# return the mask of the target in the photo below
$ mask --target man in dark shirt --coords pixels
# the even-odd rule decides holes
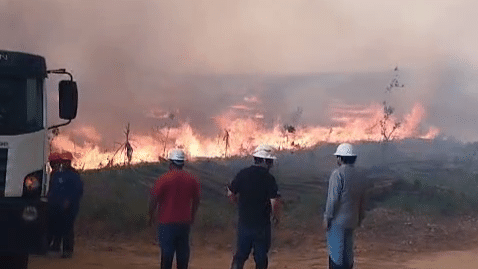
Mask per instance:
[[[279,197],[278,187],[274,178],[269,172],[275,158],[272,154],[272,147],[268,146],[259,146],[255,151],[253,155],[255,164],[240,171],[228,187],[228,195],[230,200],[235,203],[238,203],[239,219],[237,227],[237,249],[232,262],[231,269],[242,269],[253,247],[254,249],[253,254],[257,269],[266,269],[268,266],[268,259],[267,254],[271,244],[271,213],[273,213],[273,218],[276,223],[279,221]]]
[[[52,154],[49,159],[52,168],[52,172],[48,196],[49,226],[49,242],[53,251],[59,251],[63,241],[62,258],[71,258],[73,253],[74,243],[74,223],[79,210],[80,201],[83,194],[83,183],[79,175],[71,165],[73,157],[71,153],[67,152],[62,154]]]

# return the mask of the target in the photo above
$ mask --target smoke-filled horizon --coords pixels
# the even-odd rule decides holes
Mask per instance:
[[[288,1],[284,0],[248,1],[208,1],[186,0],[149,1],[107,0],[98,1],[72,0],[14,1],[0,0],[0,49],[27,51],[45,56],[49,68],[66,68],[72,71],[79,85],[80,99],[78,118],[64,130],[95,128],[97,139],[106,145],[123,140],[123,128],[129,121],[133,133],[145,133],[156,127],[187,121],[202,134],[211,135],[217,134],[217,119],[225,115],[230,117],[245,116],[260,119],[269,125],[279,121],[285,124],[330,126],[333,122],[331,112],[339,105],[364,107],[387,100],[394,108],[397,116],[408,114],[416,103],[421,103],[427,115],[422,124],[423,130],[435,125],[444,136],[453,136],[462,141],[477,141],[478,95],[477,91],[478,37],[473,26],[478,24],[478,19],[474,13],[478,6],[474,1],[366,1]],[[57,123],[56,78],[48,83],[50,124]],[[405,87],[385,93],[386,85],[398,74]],[[397,65],[400,71],[393,71]]]

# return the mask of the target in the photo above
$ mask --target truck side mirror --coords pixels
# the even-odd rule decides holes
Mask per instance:
[[[75,81],[69,80],[62,80],[59,84],[59,115],[61,119],[71,120],[75,118],[77,114],[78,100],[78,94],[77,85]]]

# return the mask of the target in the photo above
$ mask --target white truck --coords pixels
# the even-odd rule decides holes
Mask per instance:
[[[71,74],[62,69],[52,70],[47,70],[44,57],[25,53],[0,50],[0,268],[28,268],[28,254],[45,254],[48,248],[47,235],[48,218],[47,209],[47,191],[50,177],[47,164],[49,152],[48,130],[54,128],[68,124],[76,117],[78,98],[77,86]],[[52,73],[69,75],[71,79],[59,81],[59,114],[61,119],[68,120],[64,123],[56,126],[47,127],[47,92],[44,87],[45,79]]]

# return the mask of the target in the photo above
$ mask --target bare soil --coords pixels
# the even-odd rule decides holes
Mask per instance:
[[[131,268],[146,269],[158,268],[159,264],[159,251],[158,247],[151,244],[142,244],[138,242],[124,242],[120,243],[110,242],[96,242],[80,241],[76,249],[73,259],[61,259],[56,256],[45,257],[41,256],[31,258],[29,268],[33,269],[48,268],[92,269],[105,268],[110,268],[127,269]],[[327,268],[327,262],[324,248],[317,249],[312,247],[309,249],[302,248],[298,249],[275,249],[271,252],[269,268],[273,269],[282,268]],[[229,268],[232,256],[232,251],[227,249],[217,249],[213,247],[193,247],[190,265],[191,269],[205,268],[210,269]],[[357,258],[358,268],[403,268],[401,261],[387,259],[359,255]],[[251,258],[246,265],[247,269],[255,268]]]
[[[135,242],[116,243],[112,242],[94,242],[81,241],[75,251],[75,256],[71,259],[61,259],[55,256],[39,256],[31,258],[29,268],[33,269],[48,268],[91,269],[109,268],[128,269],[132,268],[145,269],[159,268],[159,249],[155,245]],[[471,269],[478,268],[478,248],[472,250],[462,251],[447,251],[430,254],[426,252],[408,253],[400,253],[386,252],[379,254],[371,252],[367,253],[356,253],[356,268],[366,269],[379,268],[389,269],[400,268],[420,269],[439,268],[467,268]],[[285,268],[317,268],[327,268],[327,262],[325,248],[312,248],[308,249],[301,248],[297,249],[274,249],[270,256],[270,269]],[[229,268],[232,255],[232,251],[225,249],[219,249],[203,247],[193,247],[190,265],[190,269],[210,269]],[[249,260],[246,266],[247,269],[254,269],[253,261]]]
[[[357,268],[363,269],[370,268],[413,268],[417,269],[434,268],[478,268],[478,230],[478,217],[469,215],[437,218],[426,216],[418,216],[395,210],[375,209],[369,214],[362,228],[357,229],[355,257]],[[78,237],[74,257],[70,259],[61,259],[56,256],[34,256],[30,258],[30,269],[57,268],[85,269],[114,268],[122,269],[131,268],[146,269],[159,267],[159,249],[154,240],[154,232],[152,229],[144,235],[134,238],[121,236],[104,239],[100,239],[82,235]],[[273,243],[270,255],[270,268],[327,268],[327,258],[324,231],[318,226],[289,228],[281,225],[274,230]],[[202,231],[193,230],[190,269],[203,269],[229,268],[234,248],[234,234],[232,230]],[[246,269],[255,268],[251,257],[247,264]]]

